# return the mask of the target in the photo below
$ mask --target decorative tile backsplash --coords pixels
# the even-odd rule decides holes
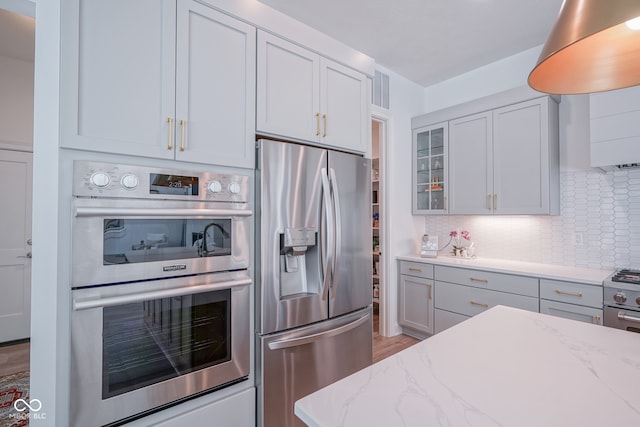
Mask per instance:
[[[640,168],[605,172],[598,169],[561,172],[561,216],[427,216],[425,220],[425,233],[438,235],[441,248],[449,241],[449,232],[458,229],[469,231],[476,248],[476,254],[481,257],[497,258],[595,268],[640,268]],[[449,251],[450,247],[441,252]]]

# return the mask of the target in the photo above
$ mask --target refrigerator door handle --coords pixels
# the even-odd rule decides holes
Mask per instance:
[[[324,266],[323,289],[323,298],[325,301],[328,297],[330,283],[333,272],[332,268],[334,264],[334,249],[335,245],[334,241],[335,235],[335,226],[333,214],[334,209],[331,194],[331,190],[328,176],[326,168],[322,168],[321,172],[322,178],[322,190],[325,209],[324,215],[327,227],[327,239],[321,239],[322,242],[326,242],[326,246],[322,245],[322,252],[326,254],[326,265]]]
[[[354,329],[367,322],[368,321],[369,313],[366,314],[354,321],[345,325],[324,332],[316,333],[310,335],[299,337],[275,341],[269,343],[268,346],[270,350],[277,350],[300,346],[314,342],[324,338],[328,338],[342,334]]]
[[[330,182],[332,187],[331,196],[332,194],[334,213],[335,224],[334,231],[334,244],[333,253],[334,255],[332,268],[333,272],[332,277],[332,288],[337,289],[339,281],[338,278],[338,264],[341,254],[341,237],[342,233],[341,226],[341,220],[340,199],[338,181],[334,169],[330,167]],[[333,296],[337,295],[334,291]]]

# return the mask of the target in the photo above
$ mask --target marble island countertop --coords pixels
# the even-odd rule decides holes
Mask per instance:
[[[311,427],[466,426],[506,426],[511,427],[640,425],[640,334],[550,316],[501,306],[497,306],[297,401],[295,405],[295,414]]]
[[[584,268],[559,265],[487,258],[480,257],[474,258],[465,258],[452,256],[440,255],[436,258],[423,258],[418,255],[410,255],[395,257],[399,260],[428,263],[433,264],[459,267],[504,273],[532,276],[545,279],[577,282],[595,285],[602,285],[603,280],[613,273],[614,270]]]

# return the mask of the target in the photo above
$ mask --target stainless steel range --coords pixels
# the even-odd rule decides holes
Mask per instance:
[[[612,327],[640,333],[640,270],[623,269],[616,272],[604,281],[604,326]]]

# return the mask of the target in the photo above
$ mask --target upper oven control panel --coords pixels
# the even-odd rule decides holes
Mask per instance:
[[[83,197],[102,197],[148,199],[190,200],[232,202],[248,203],[249,191],[249,176],[245,175],[208,172],[199,172],[180,170],[170,170],[147,167],[84,161],[74,161],[74,172],[73,195]]]

